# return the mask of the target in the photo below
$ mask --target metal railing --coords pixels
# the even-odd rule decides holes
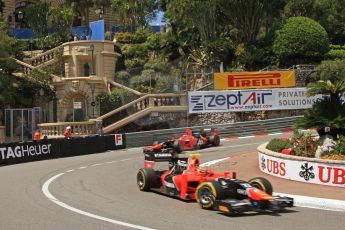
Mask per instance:
[[[239,122],[235,123],[199,126],[189,127],[197,130],[203,128],[216,128],[220,134],[221,138],[226,137],[236,137],[269,133],[281,132],[284,131],[291,130],[293,122],[297,117],[289,117],[283,118],[254,121]],[[150,145],[155,141],[163,141],[169,138],[174,137],[178,137],[185,133],[186,126],[185,128],[180,128],[160,130],[139,132],[126,133],[126,139],[127,147],[139,147],[143,146]]]

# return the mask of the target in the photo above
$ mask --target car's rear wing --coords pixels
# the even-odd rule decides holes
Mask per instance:
[[[174,158],[177,158],[176,154],[172,152],[162,152],[144,151],[144,157],[145,161],[163,162],[166,162],[173,161]]]
[[[171,168],[175,166],[176,165],[187,167],[188,162],[188,158],[186,157],[177,157],[179,156],[175,153],[171,152],[161,152],[157,153],[151,152],[146,152],[148,153],[144,153],[144,168],[152,168],[154,167],[156,162],[169,162],[169,168]]]

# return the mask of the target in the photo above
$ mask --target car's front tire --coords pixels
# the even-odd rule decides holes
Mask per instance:
[[[224,192],[219,182],[215,181],[205,181],[198,186],[196,190],[196,198],[197,202],[203,210],[204,209],[214,209],[215,201],[218,200],[224,199]]]

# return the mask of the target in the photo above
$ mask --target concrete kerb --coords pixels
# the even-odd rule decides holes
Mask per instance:
[[[321,198],[311,197],[296,195],[280,193],[274,193],[274,195],[286,196],[294,198],[295,206],[299,207],[303,207],[310,208],[326,210],[335,211],[340,211],[345,212],[345,201],[339,200]]]

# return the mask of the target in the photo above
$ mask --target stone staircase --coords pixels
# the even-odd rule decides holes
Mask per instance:
[[[25,62],[21,61],[17,59],[14,59],[17,64],[21,67],[21,71],[13,73],[14,76],[21,77],[25,77],[23,76],[29,74],[32,70],[37,69],[39,72],[44,73],[46,72],[37,67],[31,65]],[[60,77],[56,75],[52,74],[49,75],[51,76],[53,81],[59,81],[60,79]]]
[[[149,115],[153,112],[164,113],[187,112],[187,99],[185,93],[179,94],[175,94],[169,93],[167,94],[148,94],[143,96],[138,99],[131,102],[121,107],[101,116],[97,119],[102,121],[103,127],[102,129],[103,133],[111,133],[128,124],[148,115]]]
[[[98,118],[83,122],[69,122],[47,123],[38,125],[40,126],[42,136],[47,136],[48,138],[61,137],[63,136],[64,128],[67,126],[74,126],[75,134],[79,136],[84,136],[98,133],[100,126],[101,126],[103,134],[112,133],[129,124],[152,113],[166,113],[187,112],[187,98],[186,93],[174,94],[175,93],[159,94],[148,94],[142,93],[114,81],[108,80],[108,92],[110,92],[112,87],[116,87],[124,89],[132,93],[139,98],[125,105],[99,117]],[[26,60],[25,62],[15,59],[16,63],[20,65],[22,69],[13,75],[18,77],[22,77],[35,69],[43,73],[45,73],[41,67],[57,62],[56,54],[64,46],[60,46],[47,51],[32,58]],[[62,81],[60,76],[52,74],[51,73],[52,81],[56,83]]]
[[[61,51],[60,50],[64,47],[61,45],[59,46],[54,48],[38,55],[29,59],[28,58],[25,62],[35,67],[41,67],[52,64],[57,62],[57,58],[55,58],[57,53]]]

